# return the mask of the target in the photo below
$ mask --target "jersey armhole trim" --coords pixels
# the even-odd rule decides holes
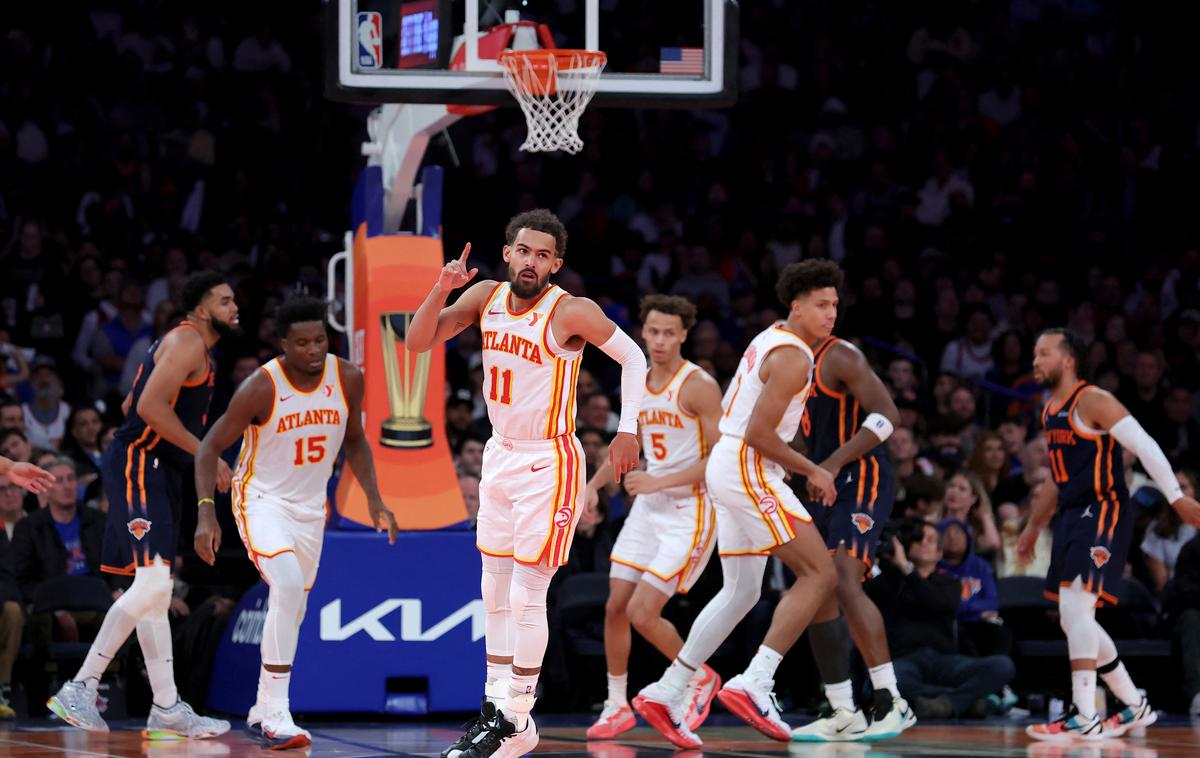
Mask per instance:
[[[552,327],[552,318],[556,309],[562,301],[570,296],[565,290],[552,304],[549,309],[544,320],[544,325],[542,331],[542,345],[551,357],[560,360],[568,361],[576,359],[582,353],[582,349],[574,352],[563,349],[563,355],[558,354],[554,349],[550,347],[549,340],[554,337],[551,331]],[[558,340],[554,338],[556,345]]]
[[[337,356],[333,356],[335,361],[335,365],[334,369],[337,383],[346,410],[348,416],[350,412],[350,407],[341,371],[341,358]]]
[[[691,364],[693,369],[686,373],[680,381],[675,396],[675,405],[679,412],[689,419],[698,420],[698,415],[691,413],[684,408],[682,402],[683,391],[688,382],[693,378],[698,371],[705,370],[695,364]],[[685,363],[685,366],[690,364]]]
[[[272,374],[268,367],[268,365],[260,366],[259,370],[265,374],[271,383],[272,387],[272,397],[270,405],[271,410],[267,418],[261,423],[251,422],[253,426],[260,429],[267,427],[273,419],[275,414],[275,410],[278,400],[278,387]]]
[[[481,324],[483,317],[491,306],[499,290],[507,283],[502,281],[496,283],[496,284],[488,295],[483,304],[477,316]]]
[[[831,338],[831,341],[819,351],[819,354],[814,354],[813,361],[813,372],[814,382],[821,393],[833,398],[841,400],[846,399],[848,393],[835,391],[827,387],[821,378],[821,367],[824,359],[840,340],[837,338]]]

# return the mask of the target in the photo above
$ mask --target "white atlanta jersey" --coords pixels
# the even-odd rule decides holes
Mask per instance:
[[[722,402],[723,414],[719,427],[721,434],[740,438],[744,437],[751,415],[764,386],[759,374],[762,363],[773,350],[783,347],[797,347],[809,358],[808,380],[803,390],[792,398],[776,428],[777,434],[790,445],[799,427],[807,399],[811,391],[813,375],[813,352],[798,334],[786,328],[786,322],[778,322],[757,335],[746,349],[739,363],[737,371],[727,390]]]
[[[480,319],[482,336],[483,390],[490,421],[497,436],[513,440],[546,440],[575,432],[576,388],[582,350],[568,351],[558,345],[549,326],[554,309],[569,293],[551,284],[530,307],[518,312],[512,308],[509,282],[502,282],[495,287],[485,303]]]
[[[692,466],[704,455],[705,441],[699,418],[686,412],[680,404],[680,392],[685,382],[695,372],[704,370],[695,364],[685,360],[667,383],[656,392],[650,385],[648,374],[646,391],[639,414],[643,449],[646,457],[647,472],[657,477],[673,474]],[[667,491],[671,495],[687,496],[693,492],[693,485],[688,485]]]
[[[291,385],[277,357],[262,367],[274,386],[274,400],[270,416],[263,424],[252,424],[246,429],[232,485],[235,497],[235,507],[257,497],[266,497],[323,514],[326,500],[326,487],[344,438],[348,413],[348,406],[340,379],[338,357],[327,354],[323,378],[312,392],[302,391]]]

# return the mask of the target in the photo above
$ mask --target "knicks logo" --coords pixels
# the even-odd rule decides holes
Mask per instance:
[[[853,524],[860,534],[865,534],[871,530],[875,523],[874,519],[869,515],[864,513],[853,513],[850,518]]]
[[[555,525],[560,528],[565,528],[571,523],[573,516],[573,510],[568,506],[563,505],[556,513],[554,521]]]
[[[1111,557],[1111,553],[1107,548],[1100,546],[1094,546],[1090,548],[1090,556],[1094,564],[1099,568],[1105,566]]]
[[[982,588],[981,580],[975,577],[965,577],[961,579],[962,588],[961,599],[965,601],[978,594]]]
[[[780,507],[780,503],[778,499],[773,496],[767,495],[760,499],[758,503],[759,510],[765,515],[771,515],[777,512]]]
[[[127,527],[129,532],[134,535],[137,540],[141,541],[145,535],[151,530],[151,522],[143,518],[136,518],[128,522]]]

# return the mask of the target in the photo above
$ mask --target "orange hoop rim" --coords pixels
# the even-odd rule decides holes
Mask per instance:
[[[505,50],[500,53],[497,59],[502,65],[511,66],[510,60],[526,60],[537,70],[549,68],[549,60],[554,58],[557,70],[564,71],[600,67],[606,64],[607,55],[602,51],[579,49],[555,49]]]

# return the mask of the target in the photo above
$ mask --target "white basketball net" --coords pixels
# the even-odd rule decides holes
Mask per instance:
[[[503,67],[506,82],[526,117],[528,134],[520,149],[529,152],[562,150],[575,155],[582,149],[583,143],[578,134],[579,119],[595,92],[596,84],[606,63],[604,52],[577,50],[557,50],[511,51],[501,53],[499,60]]]

